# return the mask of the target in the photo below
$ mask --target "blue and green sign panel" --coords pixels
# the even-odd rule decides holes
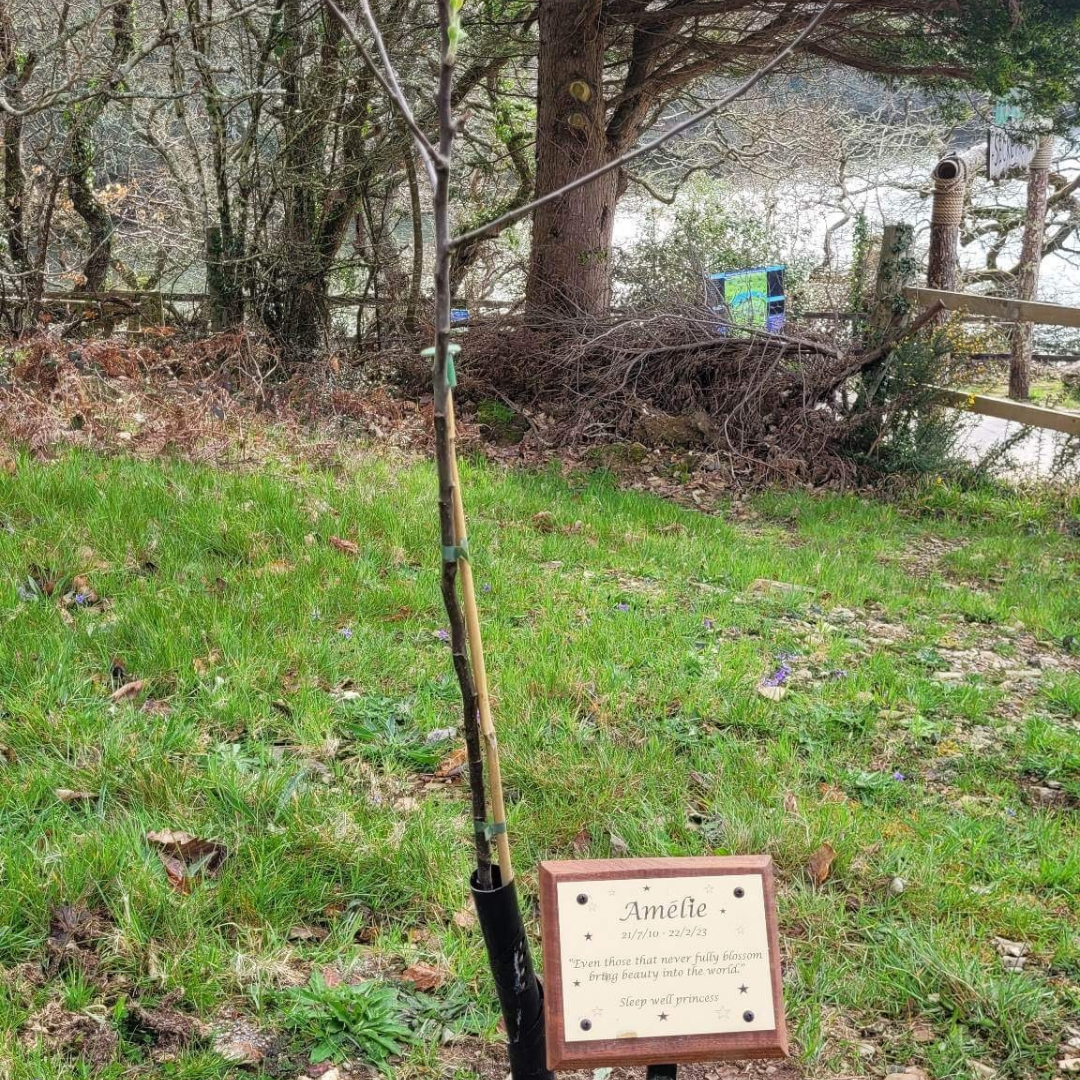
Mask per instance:
[[[738,332],[739,326],[779,333],[783,329],[785,318],[784,265],[774,265],[710,274],[708,280],[711,302],[715,309],[724,316],[726,325],[720,327],[721,333]]]

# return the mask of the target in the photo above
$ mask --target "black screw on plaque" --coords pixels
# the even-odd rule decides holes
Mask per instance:
[[[577,895],[577,902],[582,905],[586,904],[588,901],[588,897],[586,893],[581,893]]]
[[[583,1019],[580,1023],[580,1026],[583,1031],[587,1031],[591,1030],[592,1024],[591,1020],[587,1019]]]
[[[748,1010],[743,1013],[743,1018],[745,1022],[752,1022],[754,1019],[754,1012]]]
[[[745,894],[745,890],[741,887],[736,887],[734,890],[734,896],[737,898],[743,898]]]

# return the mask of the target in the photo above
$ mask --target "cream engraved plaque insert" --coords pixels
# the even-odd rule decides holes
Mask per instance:
[[[562,943],[563,1024],[567,1042],[691,1035],[725,1031],[770,1031],[776,1026],[769,969],[769,943],[760,873],[706,877],[651,878],[635,881],[565,881],[559,885],[559,939]]]
[[[545,975],[548,992],[549,1060],[559,1064],[600,1061],[601,1043],[609,1048],[613,1063],[630,1062],[636,1045],[640,1061],[721,1059],[726,1057],[781,1056],[786,1050],[770,860],[765,857],[621,860],[541,864]]]

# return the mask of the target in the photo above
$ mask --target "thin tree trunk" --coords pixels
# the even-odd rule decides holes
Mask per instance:
[[[26,184],[22,161],[22,135],[23,119],[19,116],[13,116],[6,119],[3,126],[4,154],[4,195],[9,255],[16,271],[28,279],[31,272],[29,250],[26,238],[24,220],[24,205],[26,194]],[[29,293],[29,279],[24,285]]]
[[[1040,139],[1039,146],[1029,168],[1025,222],[1021,253],[1017,275],[1017,298],[1023,300],[1036,300],[1045,231],[1050,166],[1053,140],[1051,135]],[[1008,396],[1014,400],[1027,400],[1030,396],[1030,382],[1033,342],[1033,327],[1031,323],[1015,323],[1011,336],[1009,385]]]
[[[424,268],[424,241],[422,207],[414,155],[410,152],[405,157],[410,203],[410,209],[412,225],[412,272],[408,302],[405,318],[405,329],[411,333],[415,333],[419,327],[418,317]]]
[[[595,0],[547,0],[539,6],[539,57],[537,103],[536,196],[540,197],[609,162],[613,153],[606,135],[603,87],[605,44],[602,4]],[[604,314],[610,303],[610,250],[620,179],[616,170],[537,208],[533,216],[531,263],[526,292],[527,307],[535,313]]]

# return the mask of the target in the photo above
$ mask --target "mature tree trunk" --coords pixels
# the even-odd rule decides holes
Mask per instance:
[[[1026,213],[1021,255],[1017,275],[1017,297],[1022,300],[1036,300],[1046,221],[1049,174],[1053,142],[1053,136],[1044,136],[1040,141],[1036,155],[1030,164],[1026,206]],[[1009,397],[1015,400],[1027,400],[1030,396],[1030,379],[1033,345],[1033,327],[1031,323],[1016,323],[1012,329],[1010,355]]]
[[[79,284],[79,291],[98,293],[104,288],[111,261],[111,252],[114,223],[111,213],[96,197],[93,191],[93,151],[86,128],[77,120],[76,127],[70,134],[71,145],[66,175],[66,187],[74,209],[82,219],[87,228],[89,249],[82,271],[84,280]]]
[[[606,133],[603,87],[605,43],[603,4],[598,0],[547,0],[539,5],[539,40],[536,196],[540,197],[608,162],[613,154]],[[554,312],[600,314],[606,311],[610,298],[610,248],[620,181],[617,172],[613,172],[537,209],[533,216],[531,263],[526,296],[528,308],[538,315]]]
[[[83,268],[84,280],[78,288],[91,294],[103,290],[112,260],[113,219],[110,212],[97,198],[93,189],[93,155],[92,130],[108,104],[112,94],[121,84],[120,68],[130,57],[134,47],[133,28],[133,9],[131,0],[119,0],[112,9],[113,44],[111,55],[112,70],[99,95],[73,109],[64,172],[68,194],[76,211],[87,227],[89,251]]]

